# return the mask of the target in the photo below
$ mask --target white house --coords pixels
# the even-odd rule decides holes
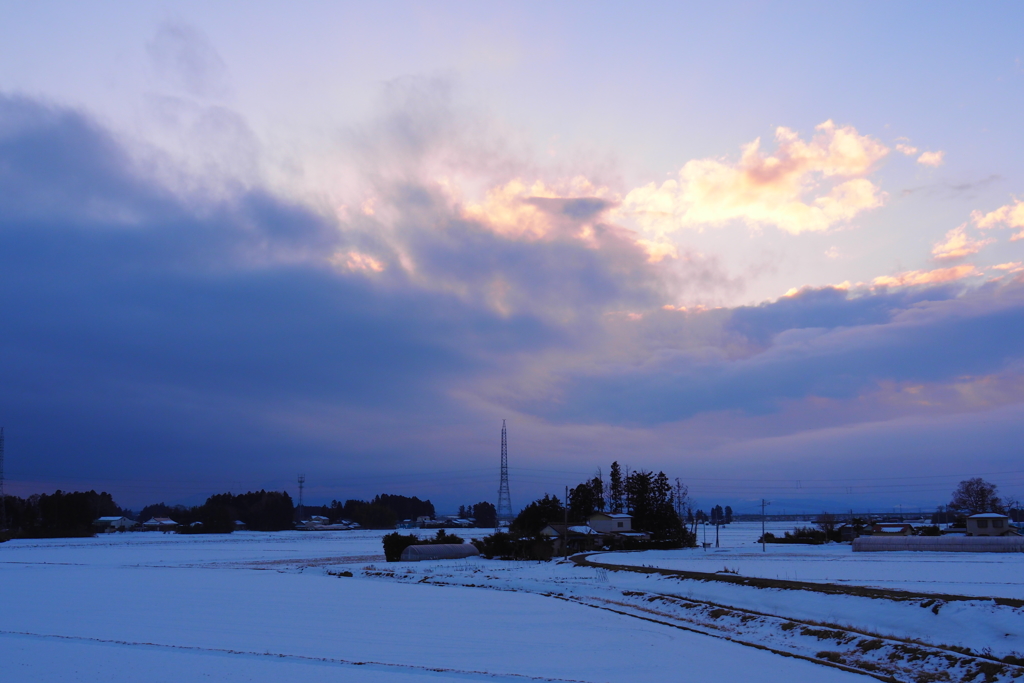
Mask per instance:
[[[982,513],[969,516],[966,521],[967,527],[966,534],[969,536],[1001,536],[1016,533],[1009,523],[1010,519],[1008,516],[996,513]]]
[[[632,516],[624,513],[607,513],[599,512],[589,516],[588,525],[593,529],[601,533],[619,533],[632,531]]]
[[[161,517],[159,518],[153,518],[143,523],[144,529],[149,530],[172,531],[178,527],[178,523],[166,517]]]
[[[118,530],[129,529],[135,525],[134,521],[122,516],[108,516],[106,517],[101,517],[94,521],[92,524],[100,530],[109,532]]]

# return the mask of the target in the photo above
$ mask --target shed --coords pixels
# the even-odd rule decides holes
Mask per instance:
[[[624,513],[607,513],[599,512],[590,516],[588,520],[588,525],[596,531],[603,533],[615,533],[632,531],[632,516]]]
[[[996,513],[982,513],[969,516],[966,521],[966,532],[968,536],[1003,536],[1017,533],[1010,525],[1010,519],[1008,516]]]
[[[905,523],[876,523],[872,525],[872,533],[889,536],[912,536],[914,532],[913,526]]]
[[[598,549],[604,544],[604,535],[589,526],[583,525],[568,525],[553,522],[540,531],[540,535],[553,540],[553,549],[556,554],[565,552],[567,543],[569,552],[577,552]]]
[[[1024,552],[1024,537],[1017,536],[999,537],[969,537],[961,535],[929,536],[864,536],[853,539],[853,552],[890,551],[972,552]]]
[[[480,555],[479,550],[471,544],[425,544],[423,545],[412,545],[405,548],[400,557],[400,561],[416,561],[450,559],[458,559]]]

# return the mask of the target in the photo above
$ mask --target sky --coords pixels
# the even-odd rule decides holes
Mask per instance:
[[[154,502],[196,504],[215,492],[283,488],[297,498],[296,476],[306,475],[305,502],[366,498],[385,492],[431,498],[440,512],[497,497],[500,429],[507,420],[513,507],[607,471],[611,461],[681,479],[697,506],[725,505],[751,513],[767,498],[776,511],[935,509],[962,479],[981,475],[1011,498],[1024,499],[1024,130],[1024,44],[1019,3],[714,4],[512,3],[196,2],[78,3],[0,3],[0,419],[6,434],[6,489],[11,494],[96,488],[135,508]]]

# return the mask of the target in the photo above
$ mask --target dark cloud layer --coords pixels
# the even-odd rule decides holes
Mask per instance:
[[[38,460],[37,476],[56,476],[73,461],[88,460],[93,469],[108,473],[141,454],[169,456],[186,440],[193,450],[209,437],[208,449],[227,461],[240,462],[250,441],[244,433],[281,402],[304,400],[396,411],[447,403],[446,392],[453,382],[480,369],[485,349],[528,349],[552,341],[558,334],[534,316],[501,316],[451,295],[406,287],[381,289],[368,279],[331,268],[326,257],[343,242],[337,227],[307,210],[258,191],[242,192],[227,202],[190,207],[141,173],[110,136],[77,113],[9,98],[0,102],[3,135],[0,139],[0,284],[3,326],[0,408],[42,436],[59,424],[63,437],[50,436],[53,450]],[[119,432],[138,432],[130,452],[71,446],[109,439]],[[190,415],[192,402],[223,413],[220,418]],[[124,443],[123,434],[107,443]]]
[[[1024,345],[1024,284],[863,292],[813,288],[761,306],[686,313],[661,309],[682,287],[722,285],[712,260],[653,264],[629,232],[604,220],[611,203],[597,198],[527,198],[521,201],[550,219],[551,230],[537,239],[512,236],[466,213],[436,184],[418,174],[417,153],[439,154],[443,103],[413,106],[370,130],[386,141],[362,140],[363,153],[401,148],[411,171],[397,174],[375,165],[369,182],[387,219],[364,213],[346,223],[257,187],[205,194],[169,188],[113,135],[80,112],[8,96],[0,104],[0,414],[20,454],[21,479],[52,483],[70,477],[115,481],[126,472],[154,480],[185,469],[199,479],[222,482],[225,471],[275,478],[315,461],[323,479],[351,472],[422,471],[480,458],[479,444],[453,434],[467,424],[518,413],[553,435],[541,452],[579,448],[555,440],[590,439],[594,466],[623,456],[623,430],[610,442],[601,435],[625,427],[670,453],[675,435],[657,430],[671,423],[696,431],[701,416],[727,414],[742,424],[821,396],[842,408],[890,383],[947,384],[994,374],[1017,386]],[[356,251],[386,265],[370,272],[344,266]],[[798,416],[787,421],[795,432],[819,426]]]
[[[1000,373],[1013,367],[1024,355],[1024,285],[1012,284],[954,296],[947,288],[910,292],[864,294],[855,298],[837,289],[811,291],[760,306],[732,310],[723,328],[734,336],[721,338],[747,350],[741,357],[711,359],[682,353],[668,355],[661,363],[648,363],[642,368],[569,378],[565,399],[557,406],[545,406],[562,420],[652,424],[677,421],[712,411],[773,412],[786,401],[811,397],[850,399],[876,388],[882,382],[948,382],[964,376]]]

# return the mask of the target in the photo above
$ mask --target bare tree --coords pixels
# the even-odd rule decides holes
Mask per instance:
[[[826,512],[822,512],[815,520],[815,525],[826,534],[826,539],[831,540],[836,527],[837,519],[833,514]]]
[[[677,476],[673,490],[673,496],[675,509],[678,516],[681,520],[685,520],[685,510],[689,507],[690,501],[688,495],[688,488]]]
[[[978,477],[961,481],[953,493],[949,507],[967,515],[990,512],[1001,512],[1003,508],[1001,501],[997,495],[997,486]]]

